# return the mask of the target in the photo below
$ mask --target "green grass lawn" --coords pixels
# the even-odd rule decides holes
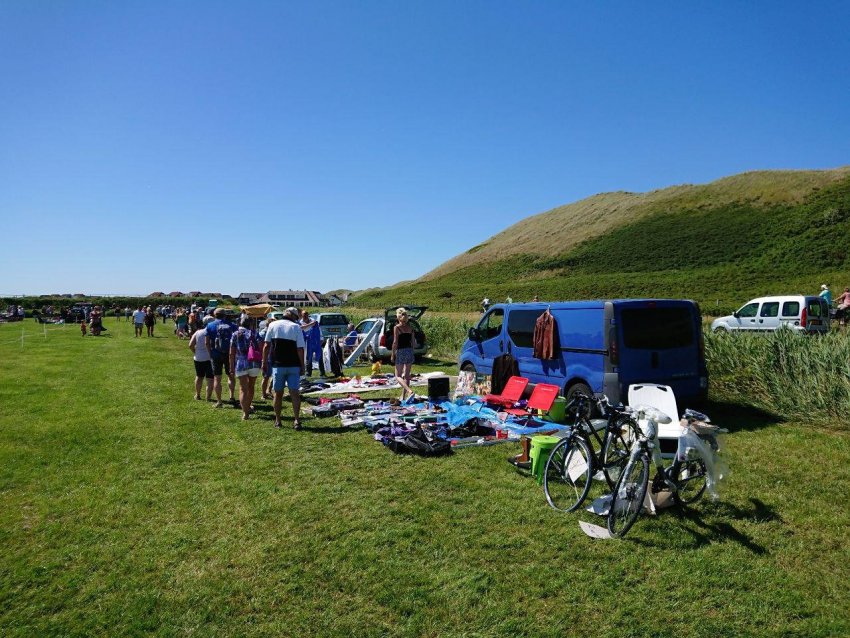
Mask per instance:
[[[76,326],[49,331],[27,320],[22,348],[20,323],[0,328],[0,636],[162,635],[235,636],[850,636],[850,497],[850,436],[809,424],[785,423],[768,414],[722,403],[709,407],[715,421],[733,430],[724,440],[731,473],[718,503],[700,502],[690,510],[641,519],[624,541],[595,541],[582,535],[577,522],[592,515],[562,515],[547,507],[540,487],[505,463],[515,444],[462,450],[447,458],[427,459],[396,456],[361,430],[344,431],[334,419],[306,419],[303,432],[273,429],[268,404],[260,401],[257,419],[242,423],[238,411],[192,400],[192,362],[187,346],[158,325],[160,337],[133,339],[131,325],[108,320],[109,336],[81,338]]]

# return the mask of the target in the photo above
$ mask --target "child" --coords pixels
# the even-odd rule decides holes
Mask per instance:
[[[87,334],[87,326],[85,322],[84,321],[80,323],[81,334],[84,338]]]

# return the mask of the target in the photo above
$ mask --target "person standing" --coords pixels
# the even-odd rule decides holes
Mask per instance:
[[[238,327],[226,319],[226,314],[224,308],[217,308],[214,313],[215,318],[208,323],[206,329],[207,346],[212,355],[214,374],[214,389],[217,401],[215,407],[220,408],[223,404],[221,398],[222,391],[221,384],[222,370],[227,375],[231,403],[235,403],[235,381],[234,372],[230,365],[230,359],[229,355],[231,338]]]
[[[827,284],[823,284],[821,287],[821,292],[819,293],[819,297],[823,298],[826,302],[829,308],[833,307],[832,306],[832,294],[829,289]]]
[[[325,372],[324,359],[322,349],[321,329],[316,320],[312,320],[306,310],[302,310],[300,323],[302,331],[304,335],[306,352],[305,354],[306,366],[306,375],[311,377],[314,355],[318,360],[319,373],[321,377],[325,377]]]
[[[90,314],[90,323],[91,331],[93,336],[100,336],[100,334],[103,329],[102,319],[103,319],[100,307],[99,306],[95,306]]]
[[[289,387],[293,408],[294,419],[293,424],[295,430],[301,430],[299,381],[305,365],[305,344],[303,332],[298,322],[298,309],[290,307],[285,310],[283,319],[272,322],[267,328],[264,344],[263,363],[268,366],[269,359],[272,370],[272,386],[274,393],[274,401],[275,427],[281,428],[281,409],[284,387],[285,385]]]
[[[147,337],[154,337],[154,328],[156,321],[156,315],[152,307],[148,306],[145,313],[144,323],[146,327],[147,331]]]
[[[408,311],[404,308],[397,308],[396,313],[397,322],[393,329],[392,361],[395,365],[396,377],[403,389],[402,394],[402,400],[414,394],[410,386],[411,374],[411,367],[414,361],[415,335],[412,327],[409,323]]]
[[[133,312],[132,316],[134,325],[134,337],[142,337],[142,331],[145,321],[146,314],[142,306],[139,306],[137,310]]]
[[[196,374],[195,383],[195,400],[201,400],[200,394],[204,379],[207,379],[206,398],[207,402],[211,400],[213,385],[213,371],[211,357],[206,344],[206,332],[203,327],[193,333],[189,341],[189,348],[192,352],[193,356]]]
[[[846,325],[847,310],[850,305],[850,288],[845,287],[841,295],[835,300],[837,304],[837,309],[836,318],[840,320],[840,325]]]
[[[239,379],[240,387],[239,399],[243,414],[241,420],[248,420],[249,416],[254,410],[252,403],[254,395],[256,380],[261,371],[262,359],[262,346],[254,329],[255,321],[246,315],[240,320],[240,326],[231,338],[230,361],[231,369],[235,370],[235,376]]]
[[[184,339],[187,335],[188,317],[182,308],[178,309],[175,319],[176,331],[178,339]]]

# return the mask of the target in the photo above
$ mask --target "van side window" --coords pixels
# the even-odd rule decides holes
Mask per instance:
[[[782,317],[795,317],[799,316],[800,310],[800,305],[798,301],[789,301],[783,303],[782,310]]]
[[[499,308],[488,314],[480,323],[478,327],[483,339],[485,340],[493,338],[501,334],[502,328],[504,321],[504,310]]]
[[[759,304],[757,303],[750,303],[741,308],[738,313],[740,317],[750,318],[756,316]]]
[[[765,302],[762,306],[760,314],[761,317],[777,317],[779,310],[779,302]]]
[[[543,313],[539,310],[512,310],[509,315],[508,320],[508,334],[513,343],[518,347],[523,347],[532,348],[535,325],[537,320]]]

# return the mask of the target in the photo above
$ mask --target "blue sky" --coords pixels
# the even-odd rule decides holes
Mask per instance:
[[[0,4],[0,208],[0,294],[78,292],[112,294],[195,289],[228,293],[281,288],[364,288],[416,277],[524,217],[607,190],[644,191],[680,183],[701,183],[749,169],[828,168],[850,164],[850,37],[850,4],[780,2],[650,3],[492,2],[120,2],[7,0]]]

